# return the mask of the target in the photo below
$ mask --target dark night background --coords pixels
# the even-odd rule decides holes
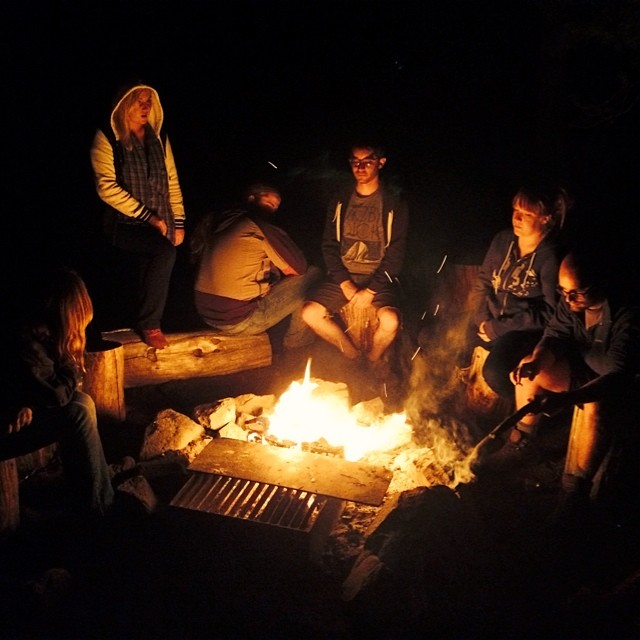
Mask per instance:
[[[204,212],[226,205],[248,180],[259,176],[278,181],[284,191],[281,221],[316,262],[326,199],[336,180],[347,176],[346,145],[363,131],[385,142],[389,159],[384,175],[402,187],[411,204],[412,230],[404,286],[420,298],[427,298],[430,278],[446,253],[452,262],[479,263],[494,232],[510,224],[510,199],[521,182],[541,174],[566,185],[577,201],[570,220],[574,228],[602,239],[603,249],[620,259],[620,276],[631,287],[637,273],[636,242],[638,87],[640,72],[640,2],[533,1],[529,2],[281,1],[154,2],[150,1],[28,2],[3,7],[5,124],[5,256],[10,258],[9,278],[62,261],[82,271],[99,301],[103,283],[118,281],[100,234],[100,205],[94,190],[88,154],[92,138],[118,84],[137,77],[159,89],[178,168],[188,219],[187,234]],[[188,315],[191,270],[186,243],[180,249],[170,305]]]

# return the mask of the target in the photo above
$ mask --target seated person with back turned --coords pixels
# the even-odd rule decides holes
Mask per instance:
[[[553,316],[547,324],[542,338],[529,355],[522,359],[512,374],[517,408],[522,408],[536,397],[541,396],[538,410],[525,415],[512,431],[503,447],[487,458],[488,467],[509,468],[535,460],[536,440],[542,415],[553,416],[574,405],[579,405],[583,412],[581,419],[574,422],[565,461],[561,498],[567,505],[588,504],[593,479],[606,453],[618,426],[624,423],[621,417],[628,406],[633,386],[640,371],[640,307],[636,301],[616,295],[606,274],[597,264],[597,253],[581,247],[572,248],[561,262],[558,287],[560,298]]]
[[[260,183],[251,185],[247,190],[244,207],[224,212],[218,221],[212,213],[201,220],[191,242],[192,256],[197,265],[194,296],[196,310],[204,322],[224,335],[255,335],[264,332],[290,316],[290,323],[283,339],[283,346],[288,349],[306,346],[314,339],[301,317],[302,304],[311,286],[319,280],[321,273],[319,268],[308,264],[302,251],[285,231],[273,222],[281,203],[280,192],[275,186]]]
[[[498,232],[494,237],[479,270],[477,279],[471,294],[470,305],[473,310],[472,327],[475,336],[469,340],[472,347],[481,347],[489,351],[482,372],[486,384],[499,396],[511,400],[513,396],[513,386],[508,376],[523,356],[530,352],[541,336],[545,324],[553,312],[557,296],[556,288],[559,259],[559,247],[557,241],[556,210],[557,194],[538,187],[521,187],[512,199],[512,227]]]
[[[380,174],[387,159],[381,147],[367,143],[358,143],[351,146],[349,160],[355,184],[333,199],[328,206],[322,242],[322,251],[327,271],[327,280],[312,292],[303,309],[303,318],[314,332],[337,349],[349,360],[355,360],[361,355],[374,365],[379,362],[396,337],[401,321],[394,287],[404,262],[409,217],[407,203],[382,184]],[[347,303],[361,310],[374,309],[377,321],[368,353],[361,354],[341,325],[336,320],[336,316]]]

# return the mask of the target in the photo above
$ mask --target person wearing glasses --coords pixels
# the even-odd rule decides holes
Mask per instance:
[[[545,324],[552,314],[557,298],[556,290],[558,267],[561,250],[559,241],[560,217],[558,213],[559,191],[544,184],[520,187],[512,199],[511,228],[502,230],[495,235],[483,260],[470,296],[470,306],[472,312],[469,342],[470,350],[480,350],[485,359],[481,375],[494,393],[503,398],[513,401],[513,386],[508,376],[523,356],[529,353],[540,338]]]
[[[511,432],[503,447],[490,456],[493,466],[506,467],[535,459],[536,438],[543,423],[542,416],[553,416],[574,405],[581,405],[582,418],[573,424],[564,466],[561,499],[571,497],[584,503],[588,500],[594,477],[604,458],[616,428],[625,422],[622,416],[633,396],[632,389],[640,372],[640,306],[627,295],[615,293],[605,265],[598,263],[598,249],[592,250],[584,241],[580,246],[574,245],[561,262],[558,277],[560,298],[541,338],[529,354],[522,358],[510,376],[515,389],[516,408],[521,409],[539,395],[540,403],[535,412],[526,414]]]
[[[401,322],[396,291],[399,276],[404,263],[409,216],[407,203],[382,183],[380,174],[388,160],[382,147],[366,142],[351,145],[349,163],[355,184],[339,193],[328,205],[321,247],[326,269],[326,279],[309,297],[303,308],[303,319],[316,334],[333,346],[349,360],[356,360],[361,354],[338,318],[342,308],[348,304],[361,309],[374,308],[377,321],[368,352],[362,356],[371,364],[379,363],[396,336]]]

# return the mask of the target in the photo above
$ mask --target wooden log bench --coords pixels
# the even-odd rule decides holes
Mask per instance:
[[[123,347],[124,357],[124,387],[128,388],[182,379],[225,375],[255,368],[270,366],[272,362],[272,353],[270,340],[267,333],[251,336],[223,336],[211,329],[201,330],[167,335],[169,346],[161,351],[145,344],[133,330],[121,330],[101,333],[104,341],[120,343]]]

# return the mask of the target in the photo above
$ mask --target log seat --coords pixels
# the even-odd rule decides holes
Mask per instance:
[[[211,329],[204,329],[182,333],[166,334],[169,346],[161,351],[146,345],[132,329],[101,332],[103,340],[122,343],[124,351],[124,387],[129,388],[180,379],[225,375],[255,368],[270,366],[272,362],[272,353],[271,344],[267,333],[251,336],[224,336]]]

